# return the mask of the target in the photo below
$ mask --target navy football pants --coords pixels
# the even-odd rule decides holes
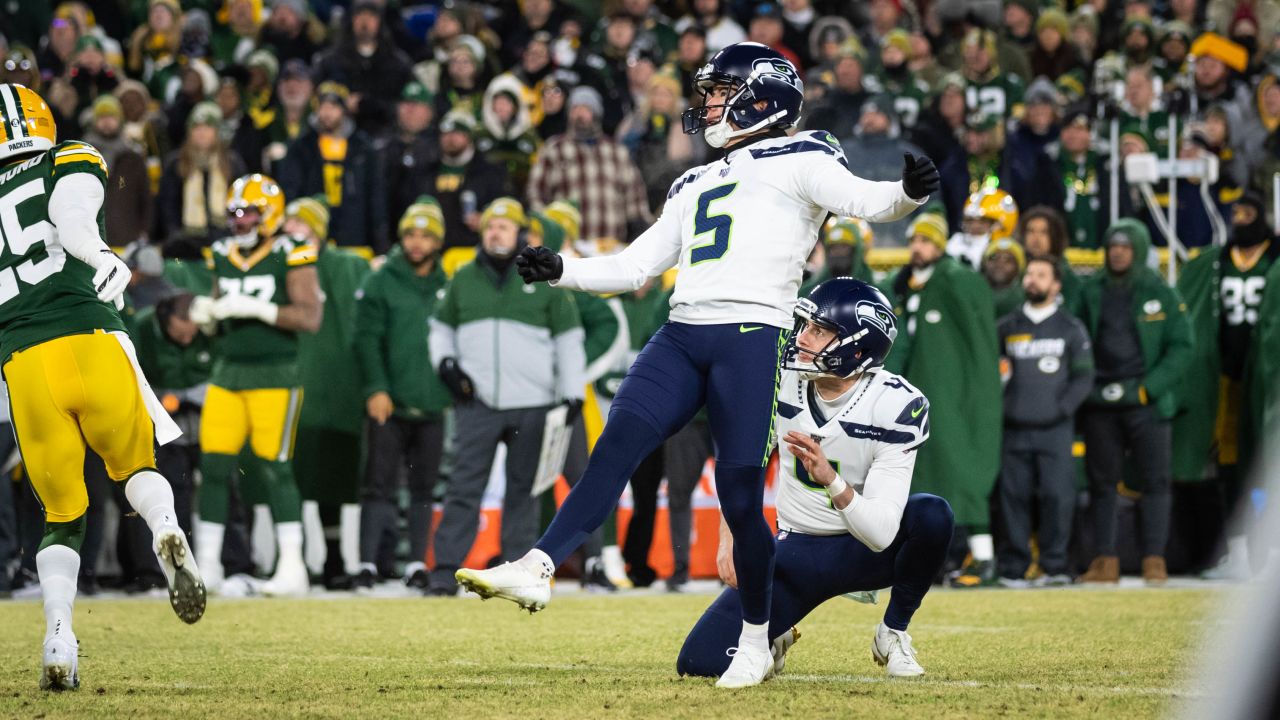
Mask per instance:
[[[791,628],[820,604],[845,593],[893,588],[884,617],[885,626],[904,632],[943,563],[952,536],[953,518],[950,506],[943,498],[927,494],[916,494],[909,497],[897,537],[887,549],[877,554],[851,535],[820,536],[780,532],[773,583],[769,636],[771,641]],[[732,662],[728,650],[737,646],[740,632],[740,592],[727,587],[705,612],[686,639],[676,664],[680,675],[720,676]]]
[[[650,339],[626,375],[611,406],[609,417],[583,474],[536,547],[548,554],[557,567],[605,521],[638,465],[666,439],[685,426],[705,403],[715,448],[715,480],[722,513],[735,539],[734,556],[742,597],[740,618],[759,624],[769,618],[769,588],[773,572],[774,542],[763,513],[763,485],[776,402],[779,355],[787,334],[782,329],[757,323],[722,325],[696,325],[668,322]]]

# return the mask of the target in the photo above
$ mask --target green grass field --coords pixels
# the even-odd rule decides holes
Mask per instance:
[[[1203,589],[1128,590],[934,592],[927,599],[912,628],[925,678],[889,681],[870,658],[869,637],[883,610],[838,599],[827,603],[801,625],[803,638],[793,649],[784,675],[754,690],[717,691],[708,680],[676,677],[673,663],[685,634],[712,597],[708,595],[564,596],[533,617],[502,601],[339,598],[298,600],[214,600],[198,626],[184,626],[161,600],[82,600],[75,608],[83,688],[78,693],[46,694],[36,689],[44,619],[38,602],[0,602],[0,717],[452,717],[585,718],[612,717],[850,717],[880,715],[931,717],[1148,717],[1164,715],[1179,698],[1204,689],[1184,686],[1187,667],[1203,634],[1207,609],[1223,600],[1223,592]]]

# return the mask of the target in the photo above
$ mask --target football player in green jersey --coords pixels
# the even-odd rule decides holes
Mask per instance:
[[[261,589],[266,595],[298,595],[308,591],[309,579],[302,552],[301,502],[291,463],[302,397],[298,358],[298,332],[315,333],[322,323],[323,303],[316,267],[316,249],[279,232],[285,217],[285,198],[278,184],[266,175],[254,174],[236,179],[228,193],[227,209],[232,236],[214,243],[211,261],[216,298],[197,297],[190,314],[199,323],[219,322],[221,354],[213,369],[201,420],[202,484],[199,492],[201,521],[197,528],[197,550],[211,588],[216,588],[223,578],[220,556],[228,503],[228,485],[237,469],[237,457],[247,440],[269,487],[269,502],[277,530],[278,558],[274,576]]]

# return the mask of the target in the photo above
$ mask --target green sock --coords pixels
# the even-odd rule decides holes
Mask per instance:
[[[51,545],[64,545],[78,553],[81,548],[85,534],[85,515],[68,522],[58,522],[46,521],[43,538],[38,550],[43,550]]]

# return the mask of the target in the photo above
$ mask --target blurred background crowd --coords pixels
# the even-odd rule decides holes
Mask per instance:
[[[87,0],[51,4],[0,1],[0,80],[36,88],[54,109],[60,139],[85,139],[107,158],[106,238],[135,269],[129,308],[144,367],[192,438],[198,437],[200,389],[219,350],[186,316],[193,295],[208,294],[207,247],[227,233],[226,189],[244,173],[274,176],[290,202],[288,231],[320,247],[325,326],[303,346],[303,425],[355,439],[362,452],[321,469],[300,441],[296,462],[304,497],[318,509],[313,539],[316,579],[335,589],[401,577],[422,591],[451,594],[451,572],[426,571],[433,502],[453,503],[479,517],[497,444],[506,445],[508,485],[529,457],[513,425],[474,443],[454,418],[457,403],[503,412],[565,404],[575,429],[564,480],[573,483],[606,416],[611,387],[664,318],[671,276],[619,298],[567,292],[545,329],[558,338],[579,327],[584,367],[565,372],[563,342],[543,348],[567,376],[585,375],[585,390],[545,387],[547,399],[510,401],[472,375],[518,373],[528,358],[492,347],[443,353],[423,328],[459,327],[505,303],[535,302],[503,289],[518,282],[495,226],[510,223],[524,242],[586,257],[617,252],[652,223],[680,172],[718,157],[698,136],[681,133],[681,111],[700,102],[693,75],[720,47],[747,39],[774,47],[800,70],[807,94],[800,128],[829,131],[862,178],[898,180],[904,151],[928,153],[942,171],[943,191],[915,216],[885,226],[832,217],[807,266],[805,291],[827,277],[850,275],[879,283],[897,306],[902,336],[889,364],[929,395],[936,426],[918,465],[917,485],[952,500],[960,527],[948,580],[959,587],[1113,581],[1135,569],[1157,584],[1171,571],[1244,579],[1261,560],[1246,538],[1223,537],[1232,512],[1257,512],[1265,501],[1244,472],[1268,420],[1280,340],[1272,225],[1280,154],[1280,3],[1273,0],[647,0],[412,3],[408,0]],[[636,471],[627,534],[608,526],[573,570],[598,589],[655,582],[648,552],[660,506],[670,524],[672,589],[698,574],[692,500],[712,448],[698,419]],[[159,584],[135,518],[111,518],[113,489],[98,464],[88,469],[93,503],[82,584],[93,589],[100,555],[112,581],[142,590]],[[0,588],[31,586],[39,513],[18,467],[0,489]],[[228,575],[269,572],[271,550],[254,551],[250,532],[259,509],[250,456],[223,555]],[[1204,163],[1154,187],[1127,178],[1119,159],[1142,152]],[[197,483],[198,444],[192,439],[161,454],[174,485]],[[504,512],[547,517],[552,492]],[[497,288],[497,302],[473,272],[453,289],[459,269],[474,263]],[[450,563],[465,554],[469,529],[451,540]],[[517,558],[523,547],[498,547],[481,560]],[[372,428],[402,423],[394,438]],[[540,434],[540,415],[522,427]]]

